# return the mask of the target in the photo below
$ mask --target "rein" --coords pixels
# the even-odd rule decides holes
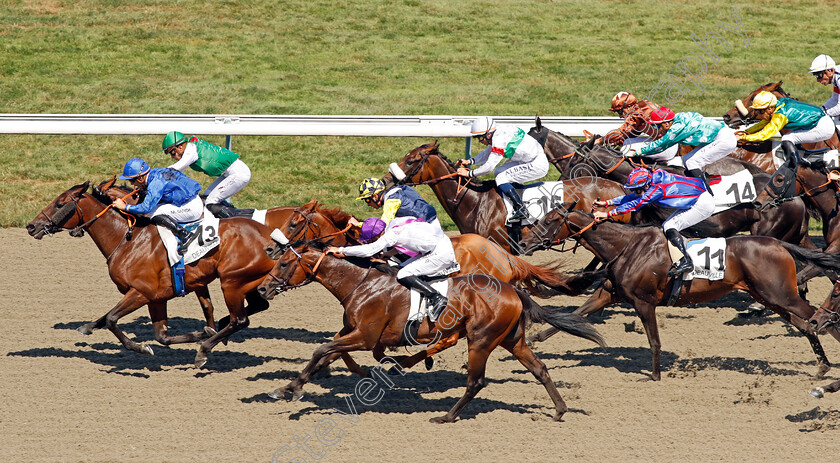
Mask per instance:
[[[416,182],[406,182],[401,184],[412,186],[415,185],[431,185],[458,175],[457,171],[442,176],[424,181]],[[411,178],[421,172],[423,167],[428,159],[430,155],[421,153],[418,153],[423,160],[411,169],[410,173],[406,173],[406,178]],[[473,179],[468,177],[466,183],[461,184],[461,176],[458,179],[458,187],[456,191],[456,202],[460,202],[459,196],[466,188]]]
[[[308,269],[302,261],[303,256],[293,248],[289,249],[296,255],[297,259],[295,266],[290,273],[293,275],[296,268],[299,264],[306,274],[308,272],[307,278],[299,284],[292,285],[288,285],[288,279],[285,281],[271,272],[267,274],[280,285],[276,292],[281,292],[301,287],[310,283],[314,280],[321,263],[326,255],[326,251],[322,252],[312,269]]]

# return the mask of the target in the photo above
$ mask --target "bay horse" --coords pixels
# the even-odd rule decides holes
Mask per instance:
[[[276,291],[284,291],[317,281],[335,296],[344,308],[344,325],[336,339],[317,348],[308,364],[293,381],[269,394],[275,400],[291,394],[291,400],[301,399],[302,388],[312,375],[335,359],[337,354],[403,345],[403,329],[408,318],[409,290],[396,281],[395,270],[387,266],[374,267],[370,259],[340,258],[324,253],[330,239],[292,244],[279,258],[275,266],[260,286],[260,292],[270,299]],[[434,423],[453,422],[465,407],[486,384],[485,371],[489,355],[499,344],[511,353],[543,384],[555,406],[554,420],[558,422],[568,409],[550,377],[546,367],[526,344],[524,334],[527,323],[531,321],[547,322],[563,331],[604,345],[603,338],[586,319],[576,314],[567,314],[540,306],[521,290],[482,273],[451,279],[448,307],[433,326],[426,320],[421,326],[416,338],[419,343],[428,343],[440,337],[448,337],[456,333],[468,339],[468,379],[465,394],[446,415],[430,419]]]
[[[495,181],[483,181],[476,179],[465,179],[455,174],[456,166],[439,151],[437,142],[422,145],[409,152],[398,164],[407,177],[401,182],[396,181],[390,172],[382,178],[386,185],[401,183],[412,185],[425,184],[429,185],[444,209],[462,234],[473,233],[486,237],[508,252],[512,251],[505,223],[507,211],[503,199],[495,187]],[[573,198],[582,209],[591,207],[592,203],[600,197],[623,194],[620,185],[604,182],[600,179],[592,177],[567,180],[563,180],[565,196]],[[530,226],[523,225],[522,230],[523,235],[530,230]],[[550,206],[544,212],[554,207]]]
[[[156,339],[161,342],[160,332],[165,330],[166,302],[175,296],[170,269],[164,247],[156,229],[145,218],[136,229],[123,214],[110,207],[113,199],[95,188],[88,193],[89,181],[70,188],[61,194],[39,213],[26,227],[29,234],[37,240],[46,235],[68,230],[80,236],[82,230],[90,235],[97,247],[106,259],[110,277],[124,297],[103,317],[77,329],[83,334],[89,334],[95,329],[107,327],[128,350],[151,355],[155,354],[149,345],[131,340],[118,328],[117,321],[146,304],[155,327]],[[201,342],[196,355],[195,364],[199,368],[206,363],[208,354],[217,343],[249,325],[245,304],[263,307],[269,304],[256,293],[256,288],[275,263],[263,252],[263,246],[271,239],[269,229],[249,219],[232,218],[220,221],[218,233],[220,240],[219,246],[195,263],[186,266],[184,278],[187,293],[205,285],[219,277],[227,308],[231,315],[229,323],[216,333]]]
[[[817,311],[808,321],[811,328],[818,334],[823,334],[831,328],[836,328],[840,322],[840,280],[837,280],[827,298]],[[819,386],[811,390],[810,394],[817,398],[822,398],[825,393],[831,393],[840,391],[840,379],[825,386]]]
[[[548,233],[542,236],[531,234],[522,241],[527,252],[572,238],[608,263],[607,274],[615,293],[619,298],[632,304],[644,326],[652,353],[652,379],[660,380],[660,358],[661,346],[655,312],[656,306],[666,304],[674,280],[666,275],[671,262],[666,245],[666,239],[660,227],[635,227],[610,221],[595,222],[591,214],[578,211],[569,211],[561,208],[550,212],[540,223]],[[797,294],[796,268],[807,261],[823,268],[840,269],[840,257],[804,248],[768,237],[738,235],[726,238],[725,267],[724,278],[716,281],[697,279],[686,281],[681,289],[676,305],[682,306],[713,300],[736,290],[743,290],[794,326],[807,337],[818,360],[817,378],[821,378],[831,368],[817,336],[810,330],[806,320],[814,314],[814,309]],[[831,334],[840,342],[840,331],[833,329]],[[585,314],[593,312],[578,309],[577,313]]]
[[[531,264],[507,252],[498,245],[479,235],[465,234],[450,237],[460,269],[449,276],[455,277],[481,273],[491,276],[505,283],[522,284],[530,295],[546,298],[561,294],[573,296],[580,295],[601,276],[591,272],[574,275],[564,275],[553,269]],[[357,236],[351,235],[345,225],[347,214],[339,209],[327,209],[314,202],[295,210],[293,218],[284,225],[277,228],[291,241],[308,240],[319,237],[332,239],[335,246],[342,246],[359,244]],[[435,345],[409,356],[397,356],[393,357],[402,368],[409,368],[456,344],[459,334],[455,333],[449,337],[440,340]],[[346,352],[342,358],[350,371],[366,377],[367,373]],[[273,258],[283,254],[286,246],[273,241],[266,248],[266,253]],[[384,355],[384,350],[374,349],[374,357],[379,361]]]

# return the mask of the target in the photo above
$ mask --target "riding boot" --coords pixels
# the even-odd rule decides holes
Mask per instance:
[[[423,296],[427,299],[428,306],[430,307],[429,315],[429,319],[432,323],[436,322],[439,317],[448,304],[448,299],[443,295],[438,292],[427,283],[416,276],[408,276],[397,281],[406,287],[416,289]]]
[[[193,239],[195,235],[189,232],[175,221],[172,217],[165,215],[158,215],[150,219],[151,223],[163,226],[171,230],[175,235],[179,242],[179,245],[177,251],[179,254],[184,255],[189,244]]]
[[[522,200],[511,184],[503,184],[498,187],[510,200],[514,209],[514,212],[510,218],[510,222],[520,222],[528,218],[529,216],[527,209]]]
[[[785,158],[792,171],[796,172],[799,165],[803,164],[803,160],[800,158],[799,153],[794,143],[786,140],[781,142],[781,147],[785,156]]]
[[[668,276],[675,276],[680,275],[688,271],[692,270],[693,266],[687,254],[684,242],[678,230],[674,228],[665,230],[665,235],[669,242],[675,249],[671,249],[669,245],[669,251],[673,263],[668,272]],[[682,258],[678,262],[675,257],[677,253],[673,251],[678,251],[678,253],[682,254]]]
[[[686,173],[691,177],[695,178],[700,179],[705,183],[706,190],[710,195],[714,196],[711,188],[708,174],[704,172],[700,169],[686,169]]]
[[[216,203],[218,204],[207,204],[206,207],[215,217],[220,218],[227,218],[234,217],[234,213],[232,209],[225,205]]]

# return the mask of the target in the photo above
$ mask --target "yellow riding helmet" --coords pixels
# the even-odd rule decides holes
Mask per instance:
[[[750,109],[763,109],[767,108],[771,106],[776,106],[777,102],[777,97],[770,92],[766,91],[762,91],[757,94],[753,99]]]
[[[355,199],[360,200],[369,198],[385,190],[385,184],[379,179],[370,177],[363,180],[359,187],[359,196]]]

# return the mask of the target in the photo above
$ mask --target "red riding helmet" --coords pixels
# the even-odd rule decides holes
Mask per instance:
[[[644,168],[639,167],[633,170],[628,177],[627,182],[624,186],[624,188],[629,189],[637,189],[645,187],[650,183],[652,179],[652,175],[650,171]]]
[[[618,112],[627,107],[633,106],[637,104],[637,100],[635,96],[631,93],[622,91],[616,94],[612,99],[610,111]]]
[[[660,108],[655,111],[651,114],[650,119],[651,123],[658,125],[673,120],[676,114],[669,108],[665,106],[661,106]]]

